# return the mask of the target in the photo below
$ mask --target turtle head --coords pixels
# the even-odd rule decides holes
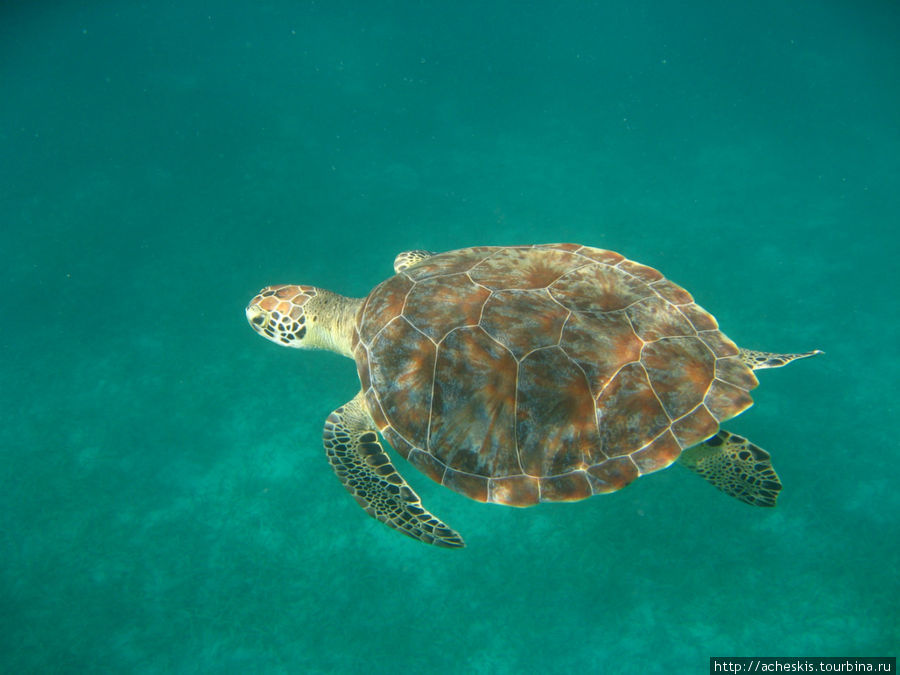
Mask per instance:
[[[318,346],[310,331],[313,317],[308,315],[309,303],[318,295],[318,290],[311,286],[289,285],[274,285],[262,289],[253,299],[246,308],[246,316],[250,324],[257,333],[276,344],[297,348],[308,348]]]
[[[304,349],[327,349],[352,358],[350,346],[357,312],[363,301],[344,297],[328,291],[311,286],[299,285],[273,285],[262,289],[246,307],[246,318],[258,334],[279,345]]]

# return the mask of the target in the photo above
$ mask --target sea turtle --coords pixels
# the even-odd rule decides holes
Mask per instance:
[[[460,535],[427,511],[379,443],[379,434],[413,465],[437,482],[475,500],[523,507],[546,501],[572,501],[620,489],[638,477],[679,462],[725,492],[751,505],[773,506],[781,485],[766,452],[740,436],[719,429],[719,424],[751,406],[749,391],[758,385],[755,369],[778,367],[822,352],[780,354],[740,349],[718,329],[717,321],[684,290],[654,269],[607,250],[572,244],[467,248],[439,254],[412,250],[396,256],[393,275],[361,299],[347,298],[312,286],[278,285],[262,289],[245,310],[251,327],[273,342],[291,347],[328,349],[355,360],[361,384],[360,393],[329,415],[324,427],[324,444],[329,462],[346,488],[370,515],[409,536],[437,546],[463,547]]]

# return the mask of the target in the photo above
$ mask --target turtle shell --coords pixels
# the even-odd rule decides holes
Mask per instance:
[[[753,404],[748,392],[758,384],[753,372],[740,361],[736,345],[719,331],[714,317],[694,303],[689,293],[652,268],[631,261],[615,252],[572,244],[469,248],[435,255],[384,281],[369,294],[359,312],[352,346],[368,407],[382,435],[415,466],[439,483],[476,500],[526,507],[541,501],[569,501],[618,490],[640,476],[669,466],[681,451],[715,434],[720,423]]]

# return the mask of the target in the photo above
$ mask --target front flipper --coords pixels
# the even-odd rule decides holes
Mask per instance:
[[[705,479],[724,492],[748,504],[769,507],[775,506],[777,497],[782,485],[771,463],[769,454],[743,437],[721,430],[717,434],[703,442],[682,452],[679,462]]]
[[[397,274],[405,270],[434,255],[432,252],[423,250],[411,250],[402,252],[395,257],[394,264],[394,269]]]
[[[411,537],[426,543],[444,547],[463,547],[464,543],[460,535],[424,509],[418,496],[396,470],[379,442],[374,423],[365,406],[362,392],[352,400],[332,413],[326,421],[323,434],[324,444],[329,462],[342,483],[369,515]]]
[[[814,350],[809,352],[801,353],[782,354],[751,350],[740,348],[740,357],[743,363],[748,367],[754,370],[758,369],[782,367],[795,360],[810,357],[825,353],[820,350]]]

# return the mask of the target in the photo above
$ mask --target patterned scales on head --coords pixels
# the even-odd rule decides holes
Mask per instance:
[[[470,248],[432,256],[381,283],[360,308],[352,346],[368,407],[382,435],[417,468],[441,484],[477,500],[525,507],[543,501],[569,501],[618,490],[639,476],[668,467],[683,451],[715,434],[720,424],[753,404],[749,392],[759,383],[733,343],[719,331],[715,319],[694,302],[690,294],[655,270],[608,251],[579,245],[543,245],[539,246]]]

